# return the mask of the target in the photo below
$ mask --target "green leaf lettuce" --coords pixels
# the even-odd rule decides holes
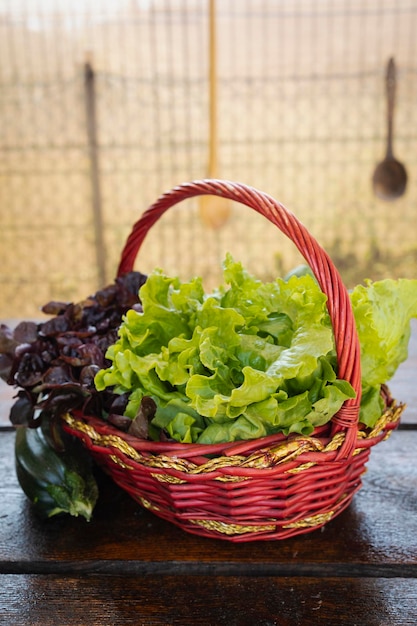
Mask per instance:
[[[351,294],[351,298],[361,349],[361,363],[363,396],[361,406],[361,420],[368,425],[372,426],[381,413],[380,386],[390,380],[395,373],[398,367],[408,357],[408,345],[411,332],[410,319],[417,316],[417,280],[401,279],[396,280],[388,279],[377,282],[367,281],[365,285],[357,285]]]
[[[157,439],[161,428],[176,441],[210,443],[256,438],[277,432],[310,434],[318,426],[327,423],[347,399],[355,396],[349,382],[338,379],[333,333],[325,298],[312,274],[307,273],[265,283],[252,276],[228,254],[223,267],[224,284],[211,294],[206,294],[198,277],[187,283],[167,276],[160,270],[152,272],[140,290],[143,312],[128,311],[119,330],[119,339],[107,352],[111,365],[97,374],[95,381],[98,391],[112,386],[117,392],[131,394],[125,415],[135,418],[143,396],[151,396],[157,407],[149,432]],[[406,357],[410,318],[417,315],[417,281],[383,281],[356,288],[351,296],[361,343],[363,375],[363,416],[366,423],[374,423],[381,413],[379,389]]]

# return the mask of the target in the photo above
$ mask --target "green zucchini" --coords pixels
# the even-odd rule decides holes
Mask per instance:
[[[62,453],[55,450],[50,441],[45,427],[30,428],[25,426],[19,426],[16,433],[15,446],[15,463],[17,478],[22,489],[33,505],[38,514],[46,518],[65,513],[75,516],[82,516],[89,522],[98,496],[98,487],[92,471],[92,464],[84,449],[73,445],[67,447]]]

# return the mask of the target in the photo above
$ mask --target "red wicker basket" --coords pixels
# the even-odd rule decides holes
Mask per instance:
[[[311,268],[328,300],[328,308],[334,332],[338,362],[338,376],[350,382],[357,394],[356,399],[347,401],[328,424],[319,428],[310,436],[279,434],[249,441],[206,445],[148,441],[127,435],[100,419],[74,411],[63,416],[65,429],[82,440],[96,461],[125,490],[144,507],[191,533],[238,542],[281,539],[319,528],[346,508],[359,488],[371,447],[387,437],[398,424],[403,407],[392,400],[387,389],[383,390],[386,409],[375,428],[370,431],[358,423],[361,388],[360,348],[349,297],[341,278],[328,255],[293,214],[266,193],[239,183],[217,180],[202,180],[183,184],[162,195],[135,224],[122,253],[118,276],[132,270],[137,253],[150,227],[171,207],[180,201],[202,194],[218,195],[248,206],[263,215],[279,228],[296,246]]]

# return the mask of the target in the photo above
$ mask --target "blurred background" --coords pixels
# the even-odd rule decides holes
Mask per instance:
[[[417,276],[417,4],[411,0],[217,0],[31,0],[0,0],[0,319],[40,318],[40,307],[51,299],[78,301],[114,279],[124,241],[141,213],[163,192],[180,183],[213,174],[213,146],[217,137],[216,176],[253,185],[275,197],[295,213],[330,254],[348,286],[368,278]],[[271,223],[242,205],[233,205],[225,222],[215,227],[206,223],[196,199],[174,207],[151,229],[137,259],[137,269],[146,272],[157,266],[185,278],[201,274],[209,286],[219,282],[221,263],[228,250],[260,278],[271,279],[301,262],[293,246]],[[375,196],[371,183],[375,166],[385,155],[387,130],[385,81],[387,62],[393,56],[397,68],[394,125],[394,153],[408,169],[406,193],[390,203]]]

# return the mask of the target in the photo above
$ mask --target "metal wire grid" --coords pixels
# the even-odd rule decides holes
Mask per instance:
[[[60,1],[0,3],[1,102],[0,267],[2,317],[34,316],[47,299],[80,299],[100,285],[100,279],[113,279],[120,251],[133,221],[162,191],[182,181],[207,175],[207,3],[200,0],[137,2],[78,2],[66,14]],[[348,282],[383,275],[416,275],[417,262],[415,197],[417,72],[415,32],[417,8],[407,1],[369,0],[365,2],[335,1],[224,0],[218,3],[219,115],[221,177],[244,181],[269,192],[294,211],[337,260]],[[263,219],[235,206],[229,223],[219,231],[209,231],[201,224],[196,205],[175,208],[155,226],[145,243],[137,266],[148,271],[157,265],[185,277],[199,273],[212,285],[218,280],[221,260],[228,249],[263,278],[270,278],[299,261],[293,249]],[[393,204],[383,204],[372,196],[370,180],[375,163],[383,156],[385,132],[384,70],[388,56],[395,55],[399,69],[398,103],[395,121],[395,150],[407,166],[411,181],[406,196]],[[88,57],[94,70],[98,139],[97,152],[106,267],[98,269],[92,204],[91,163],[86,127],[84,63]]]

